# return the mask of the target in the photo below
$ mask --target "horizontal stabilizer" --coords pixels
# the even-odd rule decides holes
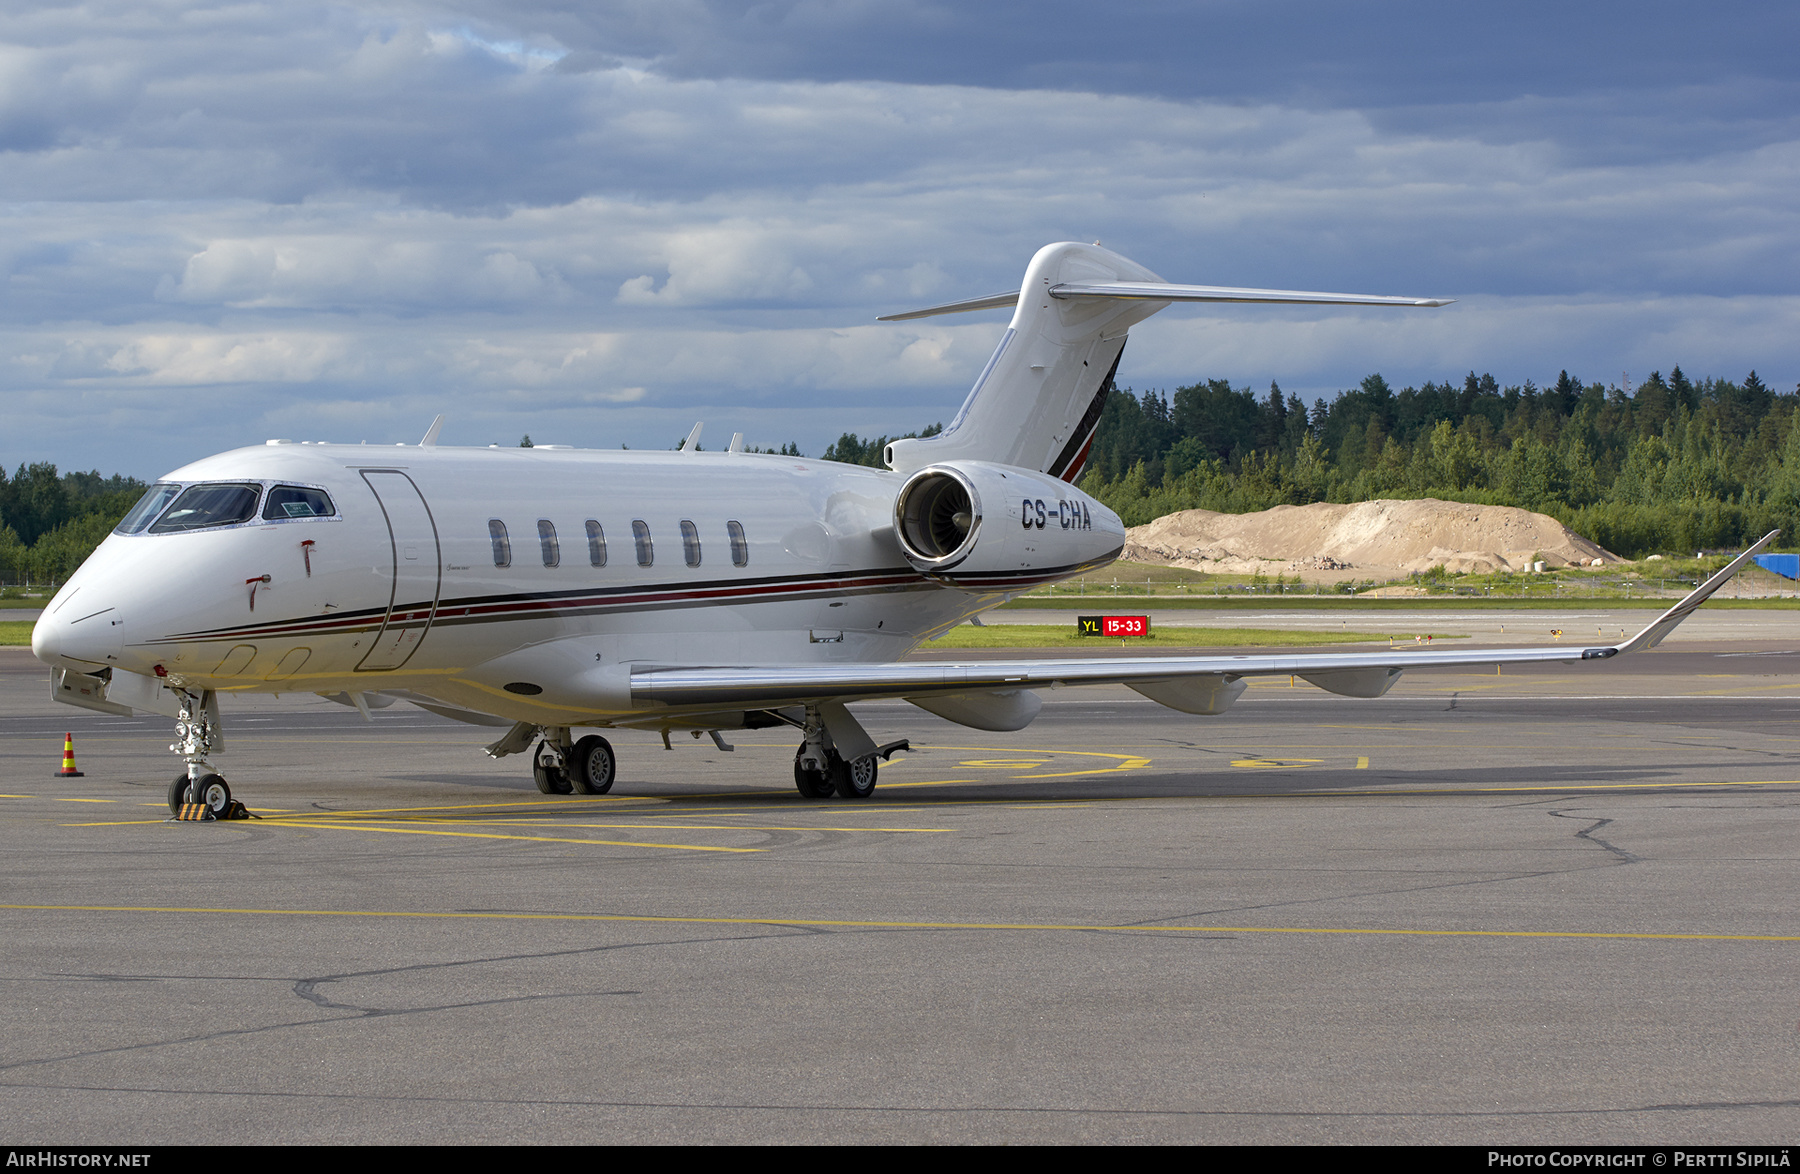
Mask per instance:
[[[1010,308],[1016,305],[1021,290],[954,302],[918,310],[878,317],[877,321],[899,321],[947,314],[999,308]]]
[[[1098,298],[1145,301],[1288,304],[1303,305],[1355,305],[1437,307],[1451,304],[1455,299],[1426,299],[1396,296],[1244,288],[1145,282],[1092,282],[1088,283],[1058,283],[1047,289],[1050,296],[1057,299]],[[1022,291],[1013,291],[880,317],[877,321],[900,321],[933,316],[1015,306]]]
[[[1091,297],[1137,300],[1209,302],[1437,307],[1450,304],[1454,299],[1425,299],[1383,295],[1370,295],[1139,282],[1101,282],[1097,283],[1062,283],[1049,288],[1050,296],[1060,299]]]

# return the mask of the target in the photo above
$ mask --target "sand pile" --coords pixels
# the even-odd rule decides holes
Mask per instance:
[[[1125,559],[1230,574],[1290,572],[1315,581],[1381,577],[1427,570],[1440,565],[1453,572],[1521,571],[1540,558],[1549,566],[1623,561],[1545,515],[1514,508],[1419,499],[1277,507],[1263,512],[1235,515],[1203,510],[1183,511],[1128,530]]]

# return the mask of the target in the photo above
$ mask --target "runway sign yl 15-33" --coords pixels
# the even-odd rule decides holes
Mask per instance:
[[[1099,635],[1105,637],[1148,636],[1150,626],[1148,617],[1144,615],[1088,615],[1078,617],[1078,635],[1083,636]]]

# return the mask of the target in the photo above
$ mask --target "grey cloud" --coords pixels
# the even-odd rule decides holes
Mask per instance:
[[[1309,6],[1125,6],[1081,45],[1092,61],[1064,75],[1076,10],[1049,5],[1002,44],[954,6],[880,4],[709,5],[691,2],[636,6],[391,4],[381,8],[147,3],[32,9],[7,25],[0,67],[0,391],[10,415],[0,454],[139,472],[268,435],[413,441],[435,411],[450,410],[453,441],[514,441],[522,430],[595,445],[672,443],[701,415],[764,444],[794,439],[813,452],[844,430],[904,432],[954,411],[1004,316],[875,327],[874,314],[1011,287],[1034,248],[1052,239],[1096,238],[1177,280],[1463,297],[1452,313],[1406,317],[1168,312],[1138,332],[1121,375],[1135,386],[1172,386],[1206,376],[1331,391],[1380,368],[1397,382],[1456,376],[1473,364],[1515,381],[1566,366],[1595,379],[1634,363],[1737,376],[1753,365],[1774,383],[1800,376],[1793,287],[1800,138],[1760,47],[1735,67],[1703,31],[1679,90],[1656,78],[1664,57],[1645,56],[1640,78],[1607,64],[1588,79],[1555,72],[1599,27],[1516,68],[1503,58],[1519,38],[1471,23],[1461,57],[1390,78],[1408,45],[1375,51],[1385,14],[1330,55],[1322,33],[1281,40],[1256,20],[1316,21],[1342,32],[1343,18]],[[1250,76],[1276,52],[1324,64],[1312,91]],[[1360,60],[1381,77],[1332,81]],[[1480,84],[1443,85],[1450,64]]]

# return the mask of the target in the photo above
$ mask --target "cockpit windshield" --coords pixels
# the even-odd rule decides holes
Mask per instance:
[[[149,489],[115,529],[115,533],[129,535],[142,532],[180,491],[180,486],[166,483],[157,483]]]
[[[260,494],[260,486],[253,484],[201,484],[187,488],[164,515],[148,528],[151,534],[174,533],[241,523],[254,517]]]

